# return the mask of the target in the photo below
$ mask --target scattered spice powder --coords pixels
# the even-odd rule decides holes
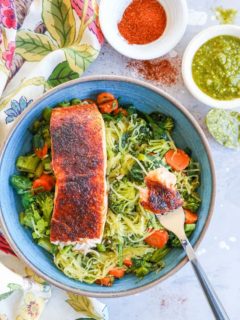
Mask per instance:
[[[133,60],[129,62],[127,66],[131,69],[135,71],[146,80],[149,80],[169,87],[174,85],[179,81],[180,75],[181,61],[179,57],[169,59],[165,58],[166,59],[158,59],[145,61],[141,61]]]
[[[160,3],[156,0],[133,0],[124,12],[121,20],[118,25],[119,31],[123,37],[127,40],[129,44],[146,44],[154,41],[158,39],[163,33],[166,27],[167,20],[166,13],[164,9]]]

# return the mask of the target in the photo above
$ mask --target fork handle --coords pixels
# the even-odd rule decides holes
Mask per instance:
[[[200,264],[190,243],[187,238],[183,240],[181,240],[181,243],[186,253],[198,279],[205,294],[214,315],[217,320],[230,320],[220,301],[207,277],[205,272]]]

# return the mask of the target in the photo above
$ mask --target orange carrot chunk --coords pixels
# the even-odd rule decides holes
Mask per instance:
[[[109,271],[109,275],[111,275],[115,277],[116,278],[120,278],[124,277],[125,271],[123,268],[117,267],[115,268],[114,268]]]
[[[125,258],[123,262],[124,265],[128,267],[132,267],[133,264],[131,258]]]
[[[111,101],[115,99],[114,95],[110,94],[112,93],[105,92],[100,93],[97,97],[97,104],[99,105],[104,103],[107,102]]]
[[[143,240],[147,243],[147,244],[153,247],[159,248],[163,248],[166,244],[169,238],[168,232],[165,230],[156,230],[155,232]]]
[[[185,169],[189,164],[190,160],[189,156],[182,150],[180,149],[176,149],[178,150],[170,149],[165,155],[165,159],[168,165],[172,167],[173,169],[177,171],[181,171]]]
[[[108,286],[108,287],[112,286],[114,279],[113,277],[107,276],[106,277],[96,280],[96,283],[102,286]]]
[[[101,113],[110,113],[117,109],[118,109],[118,103],[117,99],[115,99],[98,105],[99,109]]]
[[[184,209],[185,215],[185,224],[191,224],[196,223],[197,219],[198,221],[198,217],[197,213],[195,213],[187,209]]]
[[[33,191],[36,189],[37,189],[36,192],[49,191],[51,191],[53,188],[55,184],[55,180],[54,177],[46,174],[44,174],[41,176],[33,182],[33,187],[32,185]]]
[[[43,148],[39,149],[41,148],[36,148],[34,151],[37,157],[42,159],[43,158],[46,156],[48,149],[48,148],[47,144],[44,144]]]

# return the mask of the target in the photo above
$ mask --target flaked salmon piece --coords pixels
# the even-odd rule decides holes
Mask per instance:
[[[52,165],[56,180],[56,185],[53,216],[51,221],[50,238],[51,242],[55,244],[66,245],[73,244],[78,249],[92,247],[101,242],[106,218],[107,206],[106,179],[105,181],[106,169],[106,149],[104,121],[96,105],[80,105],[62,108],[53,109],[51,117],[50,126],[52,149]]]
[[[166,168],[162,167],[151,171],[145,176],[145,181],[147,188],[142,188],[140,191],[140,203],[144,208],[157,214],[163,214],[169,211],[175,210],[183,204],[183,201],[179,193],[176,188],[176,178],[174,174],[169,172]]]

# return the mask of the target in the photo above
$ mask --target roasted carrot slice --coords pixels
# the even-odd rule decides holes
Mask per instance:
[[[143,240],[147,243],[147,244],[153,247],[159,248],[163,248],[166,244],[169,238],[168,233],[166,230],[156,230],[155,232]]]
[[[119,267],[115,267],[117,268],[114,268],[109,271],[109,275],[111,275],[115,277],[116,278],[120,278],[124,277],[125,271],[125,269]]]
[[[98,105],[99,109],[101,113],[110,113],[117,109],[118,109],[118,103],[117,99],[115,99]]]
[[[106,277],[96,280],[96,283],[101,285],[102,286],[108,286],[108,287],[112,286],[114,279],[114,278],[110,276],[106,276]]]
[[[195,213],[187,209],[184,209],[185,215],[185,224],[191,224],[196,223],[197,219],[198,221],[198,217],[197,213]]]
[[[125,258],[123,262],[124,265],[128,267],[131,267],[133,264],[131,258]]]
[[[41,148],[36,148],[34,151],[38,158],[42,158],[41,159],[45,157],[47,153],[48,149],[48,145],[46,144],[44,144],[43,148],[39,149]]]
[[[182,150],[180,149],[176,149],[178,150],[170,149],[165,155],[165,159],[168,165],[170,165],[173,169],[177,171],[181,171],[185,169],[189,164],[190,160],[189,156]]]
[[[51,191],[53,188],[55,184],[55,180],[53,176],[44,174],[41,176],[33,182],[33,186],[32,187],[34,192],[36,188],[36,192],[47,191]]]
[[[97,104],[99,105],[106,102],[111,101],[115,99],[114,95],[110,94],[112,93],[105,92],[100,93],[97,97]]]

